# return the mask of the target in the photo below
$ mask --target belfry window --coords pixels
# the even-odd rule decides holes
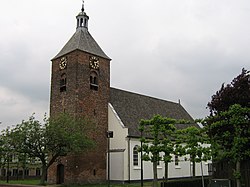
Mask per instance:
[[[133,164],[134,166],[138,166],[139,164],[139,159],[138,150],[138,146],[135,146],[133,149]]]
[[[61,75],[60,82],[60,92],[65,92],[66,90],[66,74],[65,73]]]
[[[90,89],[95,90],[97,91],[98,89],[98,78],[96,73],[95,72],[91,72],[90,77]]]
[[[83,18],[81,18],[80,21],[80,27],[84,26],[83,25]]]

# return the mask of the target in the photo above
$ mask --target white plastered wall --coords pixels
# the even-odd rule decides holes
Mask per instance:
[[[109,102],[108,111],[108,127],[109,131],[113,131],[113,138],[110,138],[110,151],[111,149],[110,156],[110,180],[115,180],[122,181],[127,180],[127,172],[128,174],[127,167],[128,163],[127,162],[128,148],[127,150],[128,145],[126,139],[128,135],[128,130],[123,124],[121,120],[110,103]]]
[[[168,178],[172,178],[191,177],[192,175],[192,165],[189,160],[189,156],[187,155],[182,157],[178,157],[179,163],[178,161],[178,165],[175,165],[175,157],[176,156],[172,155],[172,160],[173,161],[168,164]],[[135,138],[130,140],[130,149],[131,157],[130,162],[131,180],[140,180],[141,176],[141,169],[140,152],[139,155],[139,165],[137,166],[133,166],[133,148],[136,146],[140,146],[140,140]],[[153,177],[153,164],[149,161],[143,161],[143,176],[144,180],[147,179],[152,179]],[[163,161],[160,161],[160,162],[157,168],[157,174],[159,179],[164,177],[165,171],[165,165]],[[209,162],[202,162],[203,170],[203,175],[206,176],[208,175],[208,163],[211,163],[211,161],[207,161]],[[196,163],[196,176],[200,176],[202,175],[201,170],[201,163]]]
[[[140,140],[137,138],[128,138],[128,128],[125,127],[118,115],[115,111],[111,104],[109,104],[108,111],[108,117],[109,123],[108,125],[109,131],[113,131],[114,137],[110,139],[110,151],[111,149],[110,158],[110,180],[124,181],[133,180],[141,180],[141,164],[140,162],[141,158],[139,153],[139,165],[134,167],[133,162],[133,148],[136,146],[140,146]],[[175,166],[174,159],[174,154],[172,157],[173,162],[169,163],[168,178],[173,178],[188,177],[192,176],[192,167],[188,156],[179,157],[179,164]],[[152,179],[153,177],[152,163],[150,162],[143,161],[143,176],[144,180],[147,179]],[[162,160],[158,166],[158,178],[163,178],[165,171],[165,166]],[[204,176],[208,175],[208,163],[212,163],[210,161],[202,163],[203,169],[203,174]],[[196,163],[196,176],[201,176],[201,167],[200,163]]]

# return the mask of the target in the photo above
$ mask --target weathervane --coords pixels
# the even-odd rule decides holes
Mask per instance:
[[[84,0],[82,0],[82,9],[81,9],[83,13],[84,11]]]

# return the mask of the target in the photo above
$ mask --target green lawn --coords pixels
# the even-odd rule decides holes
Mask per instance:
[[[10,180],[8,184],[20,184],[35,185],[39,185],[40,180]],[[106,187],[109,185],[105,184],[88,184],[84,185],[61,185],[61,187]],[[110,184],[110,187],[140,187],[140,182],[138,183],[133,183],[127,184],[129,183],[123,184]],[[149,182],[145,182],[144,185],[144,187],[149,187],[153,184]],[[0,180],[0,184],[7,184],[6,180]],[[50,186],[49,184],[48,186]]]
[[[38,185],[40,181],[41,180],[9,180],[9,183],[6,182],[6,180],[0,180],[0,184],[21,184],[34,185]]]

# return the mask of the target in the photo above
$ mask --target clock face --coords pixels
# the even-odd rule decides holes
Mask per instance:
[[[66,57],[62,57],[60,61],[59,68],[62,70],[66,68],[67,66],[67,58]]]
[[[90,68],[95,69],[95,70],[99,69],[99,58],[94,56],[91,56],[90,59]]]

